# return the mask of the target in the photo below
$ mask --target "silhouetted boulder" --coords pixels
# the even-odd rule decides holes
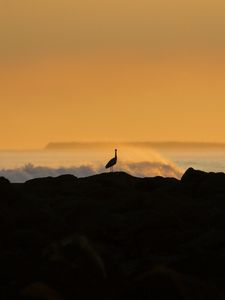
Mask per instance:
[[[135,183],[139,181],[139,178],[130,175],[124,172],[115,172],[113,173],[105,173],[97,175],[95,175],[84,178],[79,179],[80,182],[87,185],[92,186],[90,187],[105,188],[124,189],[128,189],[133,187]]]
[[[8,186],[10,183],[10,181],[4,177],[0,177],[0,188],[6,186]]]
[[[44,193],[51,194],[55,194],[63,192],[67,192],[74,188],[75,184],[76,185],[77,178],[76,176],[67,174],[68,175],[63,175],[56,177],[51,177],[37,178],[26,181],[24,184],[27,190],[32,191],[43,194]]]
[[[29,180],[25,182],[25,185],[30,186],[37,187],[35,186],[46,185],[51,185],[62,184],[60,185],[67,184],[73,184],[77,181],[75,180],[78,178],[73,175],[72,175],[66,174],[68,175],[61,175],[57,177],[51,177],[37,178]]]
[[[181,179],[181,182],[184,183],[195,184],[195,185],[205,180],[208,175],[208,173],[198,170],[192,169],[194,168],[189,168],[183,175]]]
[[[157,177],[148,178],[144,178],[140,181],[138,182],[137,187],[137,188],[148,191],[152,191],[157,189],[166,188],[170,188],[168,187],[174,188],[178,182],[180,181],[174,178],[166,178],[159,176],[155,176]]]
[[[207,196],[214,195],[217,193],[225,193],[225,174],[223,173],[217,173],[211,172],[209,173],[197,170],[192,169],[194,168],[189,168],[184,174],[181,179],[181,183],[185,184],[189,189],[193,191],[200,196],[209,195]]]

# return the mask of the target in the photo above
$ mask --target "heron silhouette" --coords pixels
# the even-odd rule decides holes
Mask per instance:
[[[105,167],[106,169],[110,168],[110,172],[113,172],[113,167],[117,162],[117,149],[115,149],[115,156],[107,163]]]

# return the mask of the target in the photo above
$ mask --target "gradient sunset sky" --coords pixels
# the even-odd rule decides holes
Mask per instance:
[[[8,0],[1,3],[0,16],[0,128],[1,134],[0,149],[41,148],[49,142],[89,141],[176,141],[225,142],[225,0],[103,0]]]

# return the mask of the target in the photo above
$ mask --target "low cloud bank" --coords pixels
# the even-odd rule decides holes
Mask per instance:
[[[50,176],[54,177],[65,174],[70,174],[74,175],[78,177],[84,177],[105,172],[109,172],[102,165],[96,164],[91,164],[67,167],[59,167],[57,168],[41,166],[35,166],[31,164],[28,164],[22,167],[11,169],[0,169],[0,176],[3,176],[8,179],[12,182],[24,182],[30,179],[41,177],[45,177]],[[173,164],[169,162],[161,161],[147,162],[149,161],[134,162],[130,162],[122,161],[115,167],[115,171],[123,171],[128,173],[134,176],[143,177],[159,176],[180,178],[183,172]]]

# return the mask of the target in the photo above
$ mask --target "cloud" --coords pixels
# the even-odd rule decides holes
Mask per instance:
[[[28,164],[18,168],[10,169],[0,169],[0,176],[3,176],[8,179],[12,182],[24,182],[30,179],[41,177],[45,177],[50,176],[54,177],[65,174],[70,174],[74,175],[78,177],[84,177],[105,172],[107,171],[102,165],[97,163],[91,164],[83,164],[78,166],[64,167],[57,167],[35,166],[32,164]],[[170,162],[160,161],[152,161],[154,162],[142,161],[137,162],[129,161],[120,161],[116,167],[115,166],[115,171],[123,171],[135,176],[142,177],[160,176],[169,177],[173,177],[180,178],[182,174],[182,171]]]

